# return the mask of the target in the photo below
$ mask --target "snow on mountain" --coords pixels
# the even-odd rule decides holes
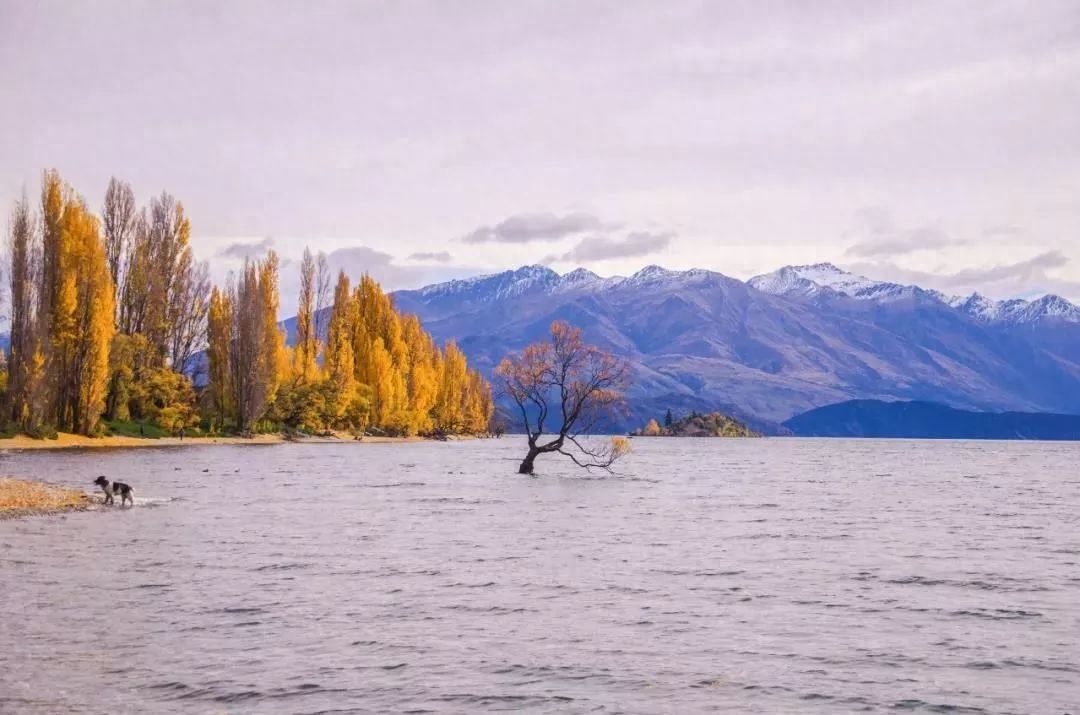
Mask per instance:
[[[993,321],[999,319],[1002,313],[1002,302],[993,300],[976,292],[966,297],[953,297],[945,301],[952,307],[976,318],[987,321]]]
[[[495,274],[482,275],[466,279],[458,279],[428,286],[419,290],[419,294],[425,298],[450,297],[470,298],[480,300],[497,300],[519,296],[537,289],[549,292],[560,280],[560,275],[546,266],[532,265],[513,270]]]
[[[759,291],[787,297],[807,297],[815,295],[825,288],[856,299],[884,302],[919,293],[932,297],[980,321],[1026,324],[1047,319],[1080,322],[1080,309],[1060,296],[1049,295],[1031,302],[1022,299],[994,300],[978,293],[967,296],[947,296],[937,291],[883,281],[878,281],[845,271],[830,263],[821,263],[811,265],[783,267],[771,273],[751,278],[747,283]]]
[[[771,273],[757,276],[749,280],[748,284],[759,291],[775,295],[788,296],[809,296],[819,292],[820,285],[802,275],[799,267],[787,266]]]
[[[595,273],[583,268],[579,268],[563,275],[562,275],[554,287],[554,292],[567,292],[600,287],[605,280]]]
[[[1047,295],[1027,303],[1013,312],[1009,317],[1010,321],[1017,324],[1026,324],[1038,322],[1044,319],[1055,319],[1070,322],[1080,322],[1080,308],[1061,297],[1056,295]]]
[[[1054,295],[1047,295],[1033,301],[1014,299],[996,301],[974,292],[971,296],[954,298],[948,303],[957,309],[983,322],[1022,325],[1036,323],[1045,320],[1058,320],[1066,322],[1080,323],[1080,309],[1062,297]]]
[[[877,281],[845,271],[830,263],[819,263],[814,265],[786,266],[771,273],[754,277],[747,281],[749,285],[760,291],[780,296],[811,296],[826,288],[853,298],[880,300],[896,297],[903,292],[904,287],[893,283]]]
[[[643,285],[665,281],[675,276],[679,275],[679,272],[669,270],[656,265],[650,265],[643,268],[619,284],[622,288]]]
[[[790,298],[807,298],[827,290],[856,299],[882,303],[920,296],[939,301],[981,322],[1023,325],[1048,320],[1080,323],[1080,308],[1057,295],[1048,295],[1033,301],[1014,299],[998,301],[979,294],[951,297],[936,291],[884,281],[878,281],[843,270],[832,263],[820,263],[811,265],[785,266],[773,272],[752,278],[746,283],[760,292]],[[606,278],[584,268],[579,268],[562,275],[545,266],[531,265],[514,270],[432,285],[415,292],[423,299],[450,298],[465,302],[491,302],[533,293],[552,295],[563,293],[686,287],[723,276],[704,269],[670,270],[657,265],[649,265],[628,277],[615,276]]]
[[[699,269],[682,271],[666,269],[656,265],[650,265],[627,277],[620,276],[602,277],[584,268],[579,268],[562,275],[544,266],[534,265],[514,270],[439,283],[419,289],[415,293],[424,299],[456,297],[462,300],[481,302],[490,302],[534,292],[551,295],[579,291],[602,291],[612,289],[634,289],[639,287],[677,283],[690,283],[718,276],[715,272]]]

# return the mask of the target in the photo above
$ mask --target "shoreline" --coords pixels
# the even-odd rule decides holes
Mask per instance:
[[[90,494],[80,490],[39,481],[8,477],[0,477],[0,521],[30,516],[45,515],[52,515],[90,510],[95,506],[95,502]]]
[[[21,451],[63,449],[101,449],[152,448],[225,445],[240,446],[295,444],[393,444],[438,441],[417,436],[409,437],[366,436],[358,440],[349,436],[288,438],[280,434],[260,434],[248,438],[236,436],[208,437],[165,437],[159,438],[124,436],[89,437],[61,432],[56,439],[37,439],[22,435],[0,439],[0,450],[17,450]],[[449,436],[448,441],[475,439],[471,436]]]
[[[232,436],[222,437],[187,437],[143,438],[127,436],[112,436],[93,438],[61,432],[56,439],[34,439],[24,435],[0,439],[0,451],[78,450],[148,448],[179,448],[193,446],[259,446],[294,444],[325,444],[386,445],[441,441],[416,436],[406,437],[365,436],[360,441],[349,436],[288,438],[280,434],[263,434],[248,438]],[[51,516],[68,513],[95,510],[101,505],[90,492],[38,480],[11,476],[0,476],[0,521],[33,516]],[[471,440],[474,436],[448,436],[447,441]]]

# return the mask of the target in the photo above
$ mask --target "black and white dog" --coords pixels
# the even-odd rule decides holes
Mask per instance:
[[[133,490],[129,485],[118,482],[111,482],[103,475],[94,480],[94,484],[100,486],[104,493],[106,505],[114,504],[114,496],[118,494],[121,496],[121,507],[128,501],[133,507]]]

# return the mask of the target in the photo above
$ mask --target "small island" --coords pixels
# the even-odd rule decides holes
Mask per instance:
[[[634,432],[631,436],[656,437],[760,437],[761,435],[736,419],[718,411],[707,414],[700,414],[695,411],[684,417],[675,420],[669,409],[662,425],[653,418],[641,429]]]

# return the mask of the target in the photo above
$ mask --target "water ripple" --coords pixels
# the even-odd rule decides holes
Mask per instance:
[[[9,453],[4,469],[86,486],[86,473],[106,473],[136,486],[141,499],[133,510],[70,514],[66,520],[0,521],[0,711],[39,714],[116,712],[344,713],[377,712],[875,712],[972,713],[1079,712],[1080,658],[1073,633],[1080,618],[1078,444],[750,440],[644,440],[615,476],[587,475],[551,459],[534,480],[513,474],[521,442],[506,439],[375,448],[369,445],[291,445],[277,449],[219,447],[82,454]],[[191,489],[192,469],[209,488]]]

